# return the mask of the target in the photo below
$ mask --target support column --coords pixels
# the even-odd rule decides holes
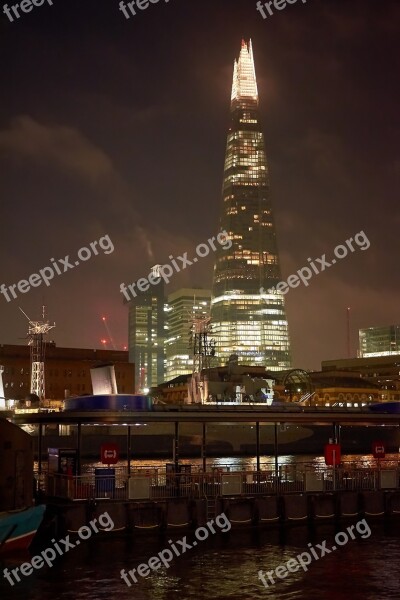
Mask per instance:
[[[173,447],[173,458],[175,465],[175,472],[179,471],[178,470],[179,458],[179,422],[175,422],[174,440]]]
[[[333,487],[333,491],[336,491],[336,465],[337,459],[336,454],[334,449],[333,454],[333,463],[332,473]],[[340,443],[340,424],[339,426],[336,422],[334,423],[333,424],[333,429],[334,443]]]
[[[333,442],[336,443],[337,441],[337,425],[334,421],[333,426]]]
[[[201,449],[202,465],[203,471],[205,474],[206,470],[206,423],[202,423],[202,445]]]
[[[130,476],[131,472],[131,461],[130,463],[131,455],[131,427],[132,426],[128,425],[127,430],[127,468],[128,476]]]
[[[256,421],[256,463],[257,467],[256,468],[258,474],[260,471],[260,423]]]
[[[38,440],[38,471],[39,475],[41,475],[42,469],[42,449],[43,429],[43,425],[39,423]]]
[[[274,425],[274,448],[275,468],[275,476],[277,480],[279,476],[278,451],[278,425],[276,422]]]
[[[78,423],[77,430],[77,449],[78,453],[77,464],[77,473],[79,477],[81,474],[81,456],[82,436],[81,423]]]

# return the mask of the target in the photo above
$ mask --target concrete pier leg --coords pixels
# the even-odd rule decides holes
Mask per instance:
[[[175,470],[176,474],[178,472],[179,458],[179,422],[175,422],[174,435],[174,440],[173,445],[174,443],[174,450],[173,454],[174,454],[173,458],[175,465]]]
[[[77,462],[77,473],[79,477],[81,474],[81,454],[82,440],[82,436],[81,423],[78,423],[77,430],[77,455],[78,453]]]
[[[395,492],[390,493],[388,505],[389,510],[388,511],[389,515],[391,516],[395,516],[399,517],[400,515],[400,492],[399,492],[393,491]]]
[[[257,469],[257,473],[261,472],[260,471],[260,423],[256,421],[256,453]]]
[[[278,523],[280,519],[280,504],[278,496],[265,496],[256,499],[256,505],[257,513],[256,511],[257,520],[258,524],[271,524]]]
[[[339,516],[344,518],[348,518],[358,516],[360,511],[359,506],[359,497],[357,492],[347,491],[338,494],[339,508]]]
[[[275,467],[275,476],[277,482],[279,474],[278,455],[278,425],[276,422],[274,425],[274,447]]]
[[[187,527],[191,525],[192,519],[190,507],[190,503],[185,499],[180,500],[178,499],[174,499],[169,501],[168,501],[166,509],[166,524],[167,528],[178,529],[176,528]]]
[[[42,470],[42,451],[43,431],[43,425],[41,424],[39,425],[38,438],[38,471],[39,475],[41,474]]]
[[[127,430],[127,466],[128,476],[130,476],[131,472],[131,466],[130,462],[131,454],[131,427],[132,426],[128,425]]]
[[[309,510],[308,495],[301,493],[299,494],[287,494],[282,497],[282,500],[284,508],[284,517],[287,522],[296,522],[307,521],[309,517]]]
[[[380,491],[365,491],[360,493],[362,501],[363,511],[366,517],[375,517],[384,516],[385,512],[385,497],[384,492]]]
[[[336,516],[336,497],[332,494],[328,494],[317,494],[310,496],[310,513],[312,517],[315,521],[320,521],[329,519],[333,520]]]
[[[158,532],[163,527],[165,520],[164,513],[165,515],[166,509],[165,504],[158,502],[135,502],[128,505],[129,528],[138,532],[143,532],[147,534],[154,532]]]
[[[88,509],[87,504],[80,503],[78,504],[73,504],[65,508],[64,511],[61,507],[61,516],[59,517],[60,527],[70,533],[77,533],[82,526],[87,524],[87,511]]]
[[[201,447],[202,464],[203,471],[205,474],[206,470],[206,423],[202,423],[202,449]]]
[[[128,513],[127,508],[125,504],[120,502],[112,503],[114,502],[104,502],[98,501],[95,505],[93,509],[93,517],[98,518],[100,515],[107,514],[114,525],[112,531],[116,532],[125,530],[128,525]],[[97,524],[97,526],[100,530],[106,531],[104,527],[102,528],[100,524]],[[111,524],[106,527],[110,528]],[[105,520],[103,516],[103,523]]]
[[[247,525],[251,525],[255,520],[255,498],[244,498],[230,497],[222,500],[223,506],[223,511],[228,517],[233,527]]]

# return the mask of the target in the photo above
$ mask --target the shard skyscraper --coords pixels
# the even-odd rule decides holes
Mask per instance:
[[[240,364],[262,365],[271,370],[282,370],[290,367],[290,343],[283,295],[275,291],[269,292],[281,279],[275,228],[270,198],[268,166],[259,112],[259,101],[252,46],[243,41],[239,59],[235,61],[231,102],[231,120],[227,138],[223,188],[223,199],[220,228],[227,231],[233,243],[230,250],[218,249],[214,270],[213,295],[211,312],[216,348],[216,354],[220,364],[225,364],[232,353],[238,355]],[[263,287],[266,293],[259,293]]]

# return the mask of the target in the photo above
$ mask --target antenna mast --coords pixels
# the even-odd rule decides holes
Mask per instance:
[[[349,306],[347,309],[347,314],[346,325],[347,325],[346,329],[347,337],[347,358],[351,358],[351,342],[350,323],[350,313],[351,309]]]
[[[42,321],[32,321],[20,307],[20,309],[29,322],[28,335],[28,345],[30,346],[31,372],[31,383],[30,390],[32,394],[36,394],[41,399],[45,399],[45,371],[44,367],[45,363],[45,356],[46,342],[45,337],[49,331],[55,327],[55,322],[52,326],[46,319],[45,314],[45,305],[42,308]]]

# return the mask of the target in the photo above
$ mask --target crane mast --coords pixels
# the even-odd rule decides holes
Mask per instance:
[[[42,321],[32,321],[20,307],[20,309],[29,322],[28,333],[28,344],[30,348],[31,376],[30,392],[37,395],[41,400],[45,398],[45,361],[46,337],[49,331],[55,327],[55,323],[51,325],[45,316],[45,306],[42,307]]]

